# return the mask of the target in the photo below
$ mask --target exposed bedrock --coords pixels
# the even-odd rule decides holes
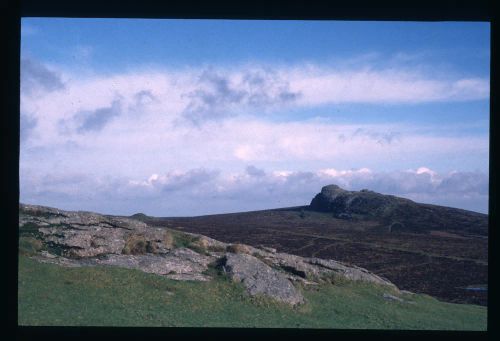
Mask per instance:
[[[488,235],[488,216],[480,213],[454,208],[435,205],[417,203],[411,200],[391,195],[386,195],[365,189],[360,191],[350,191],[343,189],[336,185],[324,186],[312,200],[309,206],[312,210],[331,213],[336,218],[349,220],[356,219],[364,219],[377,221],[390,232],[421,232],[425,233],[432,230],[453,230],[473,234]]]
[[[370,282],[391,287],[397,289],[392,283],[361,268],[351,266],[332,260],[301,257],[284,253],[278,253],[275,249],[265,248],[256,248],[248,245],[224,243],[202,235],[177,231],[151,226],[139,221],[127,218],[106,216],[88,212],[70,212],[40,206],[20,205],[20,214],[19,225],[21,236],[38,239],[44,247],[31,256],[38,261],[72,267],[87,266],[114,266],[138,270],[163,276],[176,280],[210,281],[214,273],[208,270],[212,267],[237,282],[241,282],[250,296],[261,295],[292,305],[302,304],[304,300],[299,285],[315,285],[326,281],[335,283],[339,279]]]
[[[302,295],[287,278],[285,274],[274,269],[253,256],[246,254],[235,254],[227,253],[223,260],[223,268],[233,280],[243,283],[250,295],[263,295],[272,297],[280,301],[293,305],[303,303],[304,299]]]

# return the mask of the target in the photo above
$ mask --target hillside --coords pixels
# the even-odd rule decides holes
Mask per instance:
[[[342,190],[336,186],[326,186],[312,201],[311,205],[270,210],[181,218],[168,216],[164,218],[141,216],[140,220],[153,225],[171,228],[176,230],[202,234],[226,242],[239,242],[255,246],[262,245],[275,248],[279,251],[301,256],[333,259],[365,268],[374,273],[387,278],[402,289],[430,295],[449,302],[487,305],[488,259],[488,216],[480,213],[440,206],[416,203],[407,199],[384,195],[370,191],[351,192]]]
[[[279,327],[334,328],[486,330],[486,309],[478,306],[452,304],[440,302],[430,297],[400,290],[391,282],[362,268],[330,259],[294,256],[265,246],[255,247],[239,243],[226,243],[202,235],[183,232],[147,224],[135,219],[102,215],[90,212],[71,212],[40,206],[20,205],[20,259],[19,268],[18,317],[20,325],[111,326]]]

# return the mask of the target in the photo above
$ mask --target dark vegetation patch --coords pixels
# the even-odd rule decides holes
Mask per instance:
[[[72,248],[63,246],[64,245],[57,244],[53,242],[47,242],[49,243],[44,243],[43,248],[45,250],[54,255],[73,258],[77,259],[81,258],[80,256],[74,253],[74,249],[77,247]]]
[[[155,218],[152,224],[176,229],[180,225],[183,231],[202,234],[227,243],[242,243],[257,247],[262,245],[276,248],[280,252],[284,252],[306,257],[317,257],[327,259],[333,259],[363,267],[392,281],[400,288],[432,295],[444,301],[487,305],[487,292],[472,291],[456,289],[457,286],[464,286],[488,282],[488,238],[481,234],[470,234],[474,227],[464,228],[468,224],[474,225],[474,219],[484,219],[480,214],[476,215],[460,212],[458,216],[466,219],[462,224],[462,229],[443,230],[447,220],[446,214],[451,215],[457,210],[444,208],[445,217],[439,218],[433,231],[446,231],[452,235],[432,233],[426,229],[422,231],[399,229],[389,232],[389,225],[375,220],[341,219],[334,218],[331,214],[312,211],[305,206],[288,209],[281,209],[185,218]]]
[[[20,208],[19,212],[21,213],[19,214],[25,214],[31,216],[39,217],[44,218],[65,217],[65,215],[63,214],[58,213],[54,212],[50,212],[42,210],[25,210],[21,208]]]
[[[131,234],[125,241],[125,245],[122,251],[123,254],[129,254],[133,255],[144,254],[151,248],[151,243],[147,241],[145,237],[143,235]]]
[[[227,260],[225,256],[223,257],[217,258],[216,260],[209,264],[207,270],[204,271],[204,274],[217,279],[219,280],[224,279],[228,281],[230,281],[229,277],[225,275],[225,267]]]
[[[22,235],[36,235],[40,232],[38,230],[40,226],[36,224],[31,222],[28,222],[23,225],[19,227],[19,234]]]
[[[137,213],[129,217],[131,218],[139,220],[147,219],[149,217],[143,213]]]
[[[284,265],[281,265],[281,268],[287,272],[291,273],[295,275],[305,279],[307,276],[305,272],[297,269],[293,267]]]

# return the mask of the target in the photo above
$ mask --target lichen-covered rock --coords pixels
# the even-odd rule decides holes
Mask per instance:
[[[192,262],[192,263],[197,264],[206,269],[210,263],[212,263],[216,258],[212,256],[202,255],[190,249],[186,248],[178,248],[173,250],[169,255],[171,257],[175,257]]]
[[[293,275],[303,278],[315,279],[319,276],[319,272],[318,267],[312,265],[304,261],[303,257],[293,255],[284,253],[269,253],[265,255],[260,254],[266,262],[272,264],[274,267],[279,268]]]
[[[107,229],[103,230],[99,227],[95,227],[84,230],[77,230],[63,226],[38,228],[43,238],[44,242],[61,249],[63,256],[72,257],[92,257],[103,254],[114,253],[118,254],[122,252],[125,244],[124,236],[126,231],[122,229]]]
[[[206,268],[199,264],[191,261],[174,256],[166,255],[155,255],[151,254],[139,255],[119,255],[112,254],[100,259],[96,259],[96,263],[102,265],[109,265],[127,268],[138,269],[142,271],[161,275],[174,274],[191,274],[203,272]]]
[[[288,273],[292,280],[310,284],[330,278],[332,274],[340,276],[348,280],[368,282],[376,284],[385,285],[396,288],[394,284],[387,280],[370,272],[363,268],[352,265],[347,265],[334,260],[328,260],[317,258],[302,257],[284,253],[274,253],[259,251],[257,253],[261,259],[275,268],[282,270]]]
[[[302,295],[286,277],[285,275],[265,264],[254,256],[246,254],[241,254],[227,253],[225,257],[225,261],[222,266],[229,276],[234,280],[243,283],[250,295],[264,295],[285,303],[296,305],[304,302],[304,298]]]
[[[110,217],[90,212],[70,212],[42,206],[20,204],[20,227],[30,224],[37,228],[44,242],[59,250],[62,256],[75,258],[90,257],[106,254],[120,254],[124,248],[126,238],[132,234],[146,234],[151,240],[162,239],[159,237],[160,232],[154,229],[148,229],[145,223],[131,219],[119,217]]]
[[[36,236],[52,253],[42,249],[32,257],[38,261],[70,267],[89,266],[115,266],[139,270],[177,280],[209,281],[211,277],[205,273],[211,264],[219,264],[230,278],[243,284],[250,295],[264,295],[285,303],[296,305],[304,302],[303,296],[293,283],[299,282],[303,285],[313,285],[326,280],[331,281],[332,275],[337,275],[348,280],[365,281],[388,286],[397,289],[392,283],[364,269],[334,261],[315,258],[308,258],[277,252],[276,249],[263,247],[257,248],[248,245],[224,243],[199,234],[185,233],[196,241],[196,248],[174,247],[174,236],[171,231],[161,228],[149,226],[140,221],[121,217],[106,216],[90,212],[71,212],[40,206],[20,205],[20,227]]]
[[[91,212],[79,211],[75,212],[71,211],[65,211],[49,207],[33,205],[20,204],[20,225],[30,222],[35,224],[40,223],[52,225],[64,225],[76,229],[86,229],[98,226],[104,228],[120,228],[130,230],[144,230],[148,225],[138,220],[122,217],[111,217]]]
[[[349,280],[355,281],[359,281],[370,282],[376,284],[389,286],[395,289],[397,289],[395,285],[389,281],[379,276],[374,274],[363,268],[351,265],[352,266],[348,266],[337,261],[331,260],[327,260],[316,258],[308,258],[304,260],[309,263],[314,265],[318,265],[326,269],[331,270],[336,274],[340,275]]]
[[[187,233],[186,231],[186,234],[191,235],[198,238],[200,244],[206,248],[210,249],[211,248],[223,248],[227,247],[228,244],[202,235],[191,233]]]

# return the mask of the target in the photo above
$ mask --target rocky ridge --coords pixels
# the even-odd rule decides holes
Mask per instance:
[[[304,303],[304,298],[299,287],[315,285],[325,281],[335,283],[342,280],[363,281],[386,286],[398,290],[393,283],[364,269],[332,260],[302,257],[278,252],[274,249],[265,247],[253,247],[248,245],[224,243],[202,235],[176,231],[148,225],[135,219],[79,211],[75,212],[40,206],[20,204],[19,223],[20,236],[38,242],[39,246],[32,256],[36,260],[70,267],[91,266],[114,266],[135,269],[164,276],[174,280],[208,281],[212,279],[210,268],[215,269],[235,281],[242,283],[250,295],[263,295],[291,305]]]
[[[475,212],[454,208],[435,205],[417,203],[411,200],[391,195],[386,195],[365,189],[358,191],[349,191],[333,184],[324,187],[311,201],[309,208],[316,211],[332,213],[335,218],[350,220],[374,220],[379,221],[380,225],[385,227],[391,232],[418,232],[425,233],[432,230],[452,230],[479,235],[488,235],[488,222],[487,215]]]

